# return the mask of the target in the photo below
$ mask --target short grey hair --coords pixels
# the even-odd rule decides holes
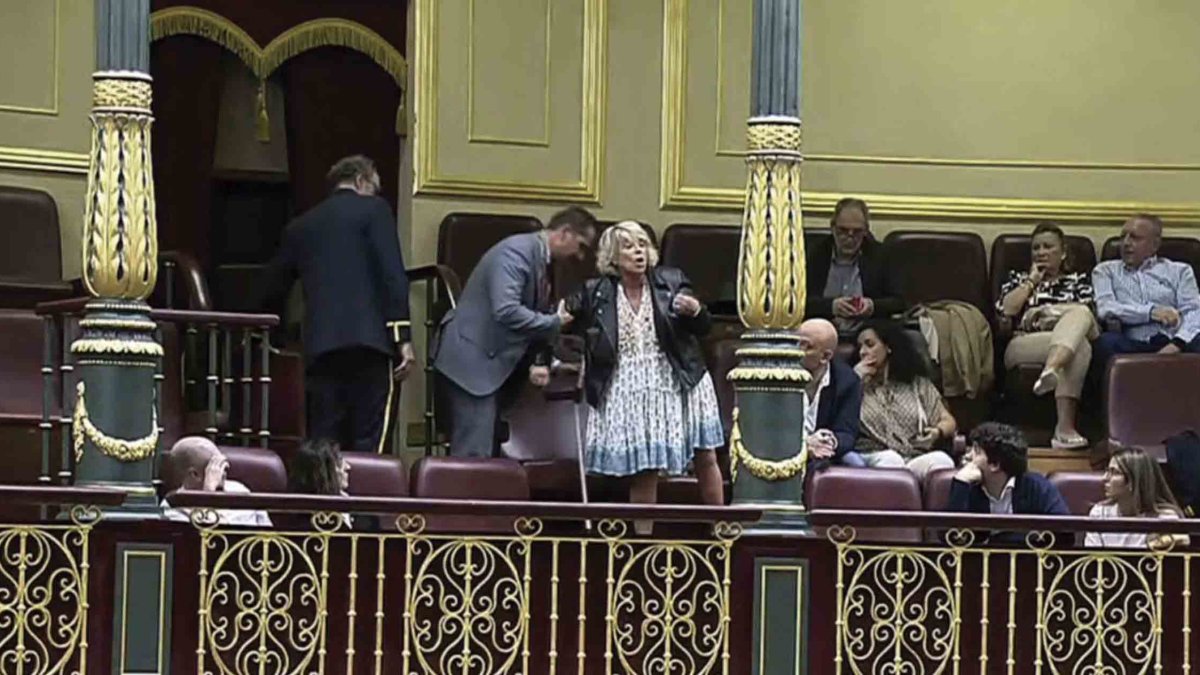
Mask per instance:
[[[627,242],[640,241],[647,247],[647,267],[651,268],[657,265],[659,261],[659,255],[654,243],[642,225],[636,221],[626,219],[606,229],[600,237],[597,249],[596,260],[597,270],[602,274],[619,274],[618,261],[621,247]]]

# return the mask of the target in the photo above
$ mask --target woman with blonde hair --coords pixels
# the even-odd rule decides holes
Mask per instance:
[[[1105,473],[1105,499],[1094,505],[1088,516],[1097,519],[1132,518],[1178,519],[1184,516],[1156,460],[1139,448],[1131,447],[1118,450],[1113,454]],[[1086,535],[1085,546],[1110,548],[1157,549],[1176,543],[1187,544],[1189,540],[1186,535],[1151,535],[1133,532],[1091,532]]]
[[[713,382],[706,369],[698,338],[708,333],[712,322],[708,310],[693,294],[691,284],[681,270],[658,265],[658,253],[643,227],[635,221],[623,221],[607,229],[599,239],[596,264],[601,276],[587,281],[584,288],[566,300],[567,310],[575,317],[569,331],[585,337],[585,390],[592,409],[587,422],[586,468],[590,473],[611,476],[632,476],[631,502],[655,503],[659,474],[682,475],[692,462],[705,504],[723,504],[723,484],[714,453],[725,441]],[[647,533],[650,523],[635,523],[639,532]]]

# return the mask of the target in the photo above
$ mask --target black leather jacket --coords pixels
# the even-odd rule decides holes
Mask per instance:
[[[585,343],[585,388],[588,402],[597,407],[607,390],[618,356],[617,294],[620,290],[618,278],[611,276],[604,276],[586,281],[584,288],[566,299],[567,309],[575,316],[567,331],[582,336]],[[648,277],[655,327],[660,348],[664,351],[685,391],[689,391],[703,378],[706,368],[698,338],[708,333],[711,327],[711,315],[704,304],[696,317],[685,317],[671,310],[672,300],[677,293],[693,294],[691,284],[680,269],[658,266],[649,270]]]

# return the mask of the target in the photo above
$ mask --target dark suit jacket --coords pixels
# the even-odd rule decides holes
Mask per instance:
[[[1057,488],[1041,474],[1027,471],[1016,479],[1013,490],[1012,499],[1013,515],[1070,515],[1068,508]],[[988,514],[990,510],[989,501],[981,483],[968,484],[956,479],[952,483],[948,506],[948,511]]]
[[[818,397],[817,429],[826,429],[834,433],[838,442],[835,459],[840,459],[845,453],[853,450],[859,433],[861,407],[863,395],[862,382],[852,368],[838,358],[834,358],[829,364],[830,382]]]
[[[874,317],[886,317],[905,311],[905,305],[896,283],[889,273],[882,244],[868,236],[864,241],[860,254],[859,265],[864,297],[870,298],[875,304]],[[823,296],[834,251],[833,237],[820,239],[806,250],[807,285],[806,308],[806,318],[833,318],[833,298],[824,298]]]
[[[307,365],[323,354],[346,348],[365,347],[390,355],[396,354],[396,342],[409,340],[409,285],[396,230],[396,222],[387,203],[381,197],[360,195],[351,190],[338,191],[294,221],[286,230],[282,244],[269,266],[264,287],[264,305],[273,306],[284,298],[297,275],[301,280],[305,303],[304,346]]]
[[[598,406],[606,391],[618,358],[617,293],[621,292],[618,279],[612,275],[588,280],[583,288],[566,300],[568,309],[576,318],[569,328],[571,332],[585,336],[585,387],[589,404]],[[704,377],[706,367],[697,338],[708,333],[711,327],[711,315],[704,305],[695,317],[681,316],[669,310],[673,297],[680,291],[693,296],[691,284],[681,269],[659,266],[648,271],[650,294],[658,343],[670,362],[685,391],[689,391]]]
[[[542,347],[553,339],[560,327],[560,321],[550,304],[548,292],[548,257],[545,242],[538,232],[510,235],[487,251],[471,273],[456,306],[442,319],[440,340],[433,367],[473,396],[489,396],[498,390],[530,350]]]

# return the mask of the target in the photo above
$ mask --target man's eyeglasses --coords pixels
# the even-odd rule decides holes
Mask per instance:
[[[835,235],[848,238],[859,238],[864,236],[867,232],[866,228],[856,229],[849,229],[838,226],[833,227]]]

